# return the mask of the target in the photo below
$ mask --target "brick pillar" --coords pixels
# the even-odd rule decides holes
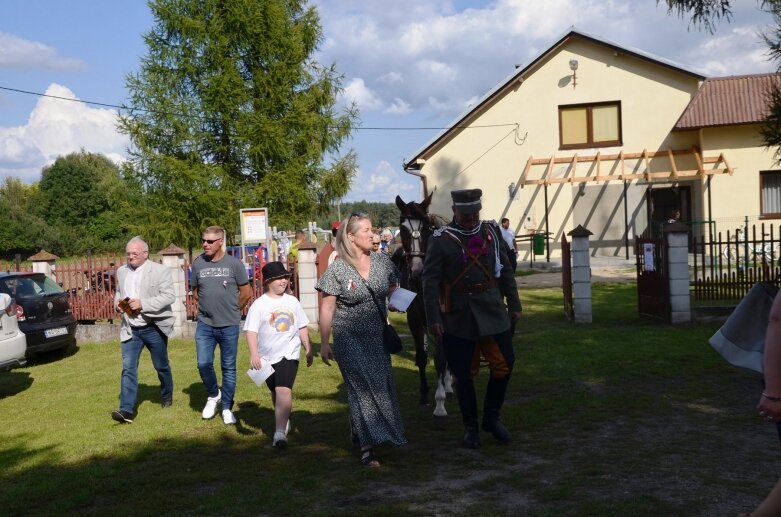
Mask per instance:
[[[579,224],[575,229],[568,233],[571,238],[572,272],[574,322],[579,323],[592,323],[592,306],[591,275],[589,249],[589,237],[593,233]]]
[[[299,299],[311,325],[317,325],[319,321],[319,317],[318,294],[314,287],[317,281],[316,254],[316,244],[309,242],[305,242],[299,245],[297,263],[297,273],[299,285]]]
[[[187,319],[185,304],[186,295],[185,284],[185,276],[184,265],[186,251],[170,243],[169,246],[159,252],[162,258],[162,264],[169,267],[172,276],[176,298],[172,306],[175,319],[174,326],[174,331],[170,337],[182,336],[183,332],[183,326]]]
[[[40,251],[27,259],[32,262],[32,271],[38,273],[42,273],[56,282],[58,281],[56,277],[56,261],[58,257],[44,250]]]
[[[682,223],[674,223],[664,227],[664,233],[667,243],[668,274],[669,282],[670,304],[671,313],[670,320],[672,324],[692,322],[689,286],[688,243],[688,226]]]

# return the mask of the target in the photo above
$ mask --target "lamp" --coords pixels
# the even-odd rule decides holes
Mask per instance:
[[[508,186],[508,189],[509,199],[512,200],[515,198],[517,192],[517,188],[514,183],[511,182]]]
[[[569,67],[572,72],[573,84],[573,88],[575,88],[576,84],[576,72],[578,68],[578,61],[575,59],[571,59],[569,62]]]

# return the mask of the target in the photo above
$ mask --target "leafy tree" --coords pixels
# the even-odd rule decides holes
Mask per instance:
[[[38,191],[38,184],[27,185],[17,178],[5,178],[0,188],[0,256],[10,260],[17,252],[24,258],[42,249],[58,254],[63,252],[62,244],[57,230],[51,227],[40,217],[34,214],[31,208],[35,204]]]
[[[731,6],[732,0],[664,0],[668,8],[668,13],[674,12],[681,17],[690,13],[692,24],[702,26],[711,34],[715,32],[717,23],[720,18],[731,21]],[[770,87],[767,93],[768,113],[760,129],[761,134],[766,147],[774,150],[776,161],[781,163],[781,84],[777,80]],[[775,27],[761,34],[768,48],[768,54],[771,60],[777,63],[777,71],[781,71],[781,0],[757,0],[760,9],[772,14]]]
[[[271,224],[280,226],[300,225],[347,193],[356,170],[354,152],[338,156],[341,145],[349,136],[358,116],[354,105],[339,113],[334,108],[342,82],[334,66],[322,67],[311,58],[323,38],[317,11],[304,0],[151,0],[149,4],[156,25],[145,35],[147,54],[142,58],[140,71],[127,77],[131,108],[120,120],[120,129],[131,137],[133,167],[128,177],[143,189],[147,201],[138,217],[149,222],[152,236],[186,245],[196,242],[204,225],[217,223],[229,228],[237,228],[239,207],[268,206]]]
[[[104,155],[80,151],[57,159],[52,165],[44,167],[35,202],[30,207],[34,213],[56,229],[62,240],[60,252],[71,253],[82,252],[89,248],[96,250],[116,249],[123,246],[126,234],[120,217],[114,213],[114,201],[126,192],[118,167]]]
[[[399,208],[393,203],[368,202],[364,200],[363,201],[342,203],[339,208],[333,207],[324,216],[318,220],[318,226],[322,228],[330,228],[331,222],[346,218],[350,213],[364,213],[368,214],[375,228],[398,227],[399,223]]]

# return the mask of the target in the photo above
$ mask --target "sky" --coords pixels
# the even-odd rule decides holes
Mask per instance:
[[[735,1],[732,22],[721,21],[713,35],[670,13],[654,0],[386,0],[309,0],[319,10],[324,38],[315,59],[322,64],[334,64],[343,77],[340,107],[354,101],[360,109],[360,126],[343,148],[357,151],[359,170],[351,191],[343,200],[392,202],[397,194],[407,201],[420,199],[419,179],[404,172],[402,164],[515,69],[532,61],[574,26],[578,30],[623,46],[649,52],[711,77],[768,72],[777,68],[768,59],[759,31],[769,27],[773,18],[758,10],[758,1],[744,0]],[[146,49],[142,37],[155,22],[144,0],[28,0],[4,2],[0,22],[0,178],[17,177],[28,183],[40,180],[41,169],[63,155],[82,150],[103,153],[118,162],[124,161],[129,140],[117,132],[115,108],[49,98],[13,91],[18,90],[117,106],[126,101],[126,74],[137,71]],[[510,113],[507,123],[521,122]]]

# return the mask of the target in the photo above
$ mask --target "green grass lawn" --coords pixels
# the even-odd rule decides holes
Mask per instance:
[[[294,390],[293,431],[287,451],[270,448],[274,417],[267,390],[256,387],[244,373],[249,365],[245,342],[240,343],[235,414],[240,424],[226,427],[219,417],[205,422],[199,417],[206,395],[197,372],[193,340],[173,340],[169,346],[175,384],[174,407],[160,409],[158,383],[147,352],[141,356],[138,412],[134,424],[118,425],[108,415],[117,407],[121,361],[118,342],[82,345],[73,356],[47,359],[0,375],[0,505],[4,514],[233,515],[600,515],[734,515],[755,506],[775,483],[779,443],[774,429],[757,418],[753,409],[760,392],[758,377],[727,365],[706,343],[718,324],[669,326],[637,318],[633,284],[607,284],[594,287],[594,324],[573,326],[564,319],[560,289],[523,290],[524,313],[514,341],[517,361],[503,417],[515,440],[505,447],[483,434],[483,447],[475,452],[460,447],[461,425],[455,398],[448,398],[449,416],[445,431],[435,430],[430,408],[419,409],[417,375],[411,350],[392,358],[409,442],[404,448],[382,447],[377,451],[384,466],[371,470],[362,467],[348,437],[346,398],[337,366],[326,367],[317,356],[312,368],[301,367]],[[483,394],[488,372],[483,368],[477,380],[479,396]],[[398,315],[394,315],[398,330],[406,330]]]

